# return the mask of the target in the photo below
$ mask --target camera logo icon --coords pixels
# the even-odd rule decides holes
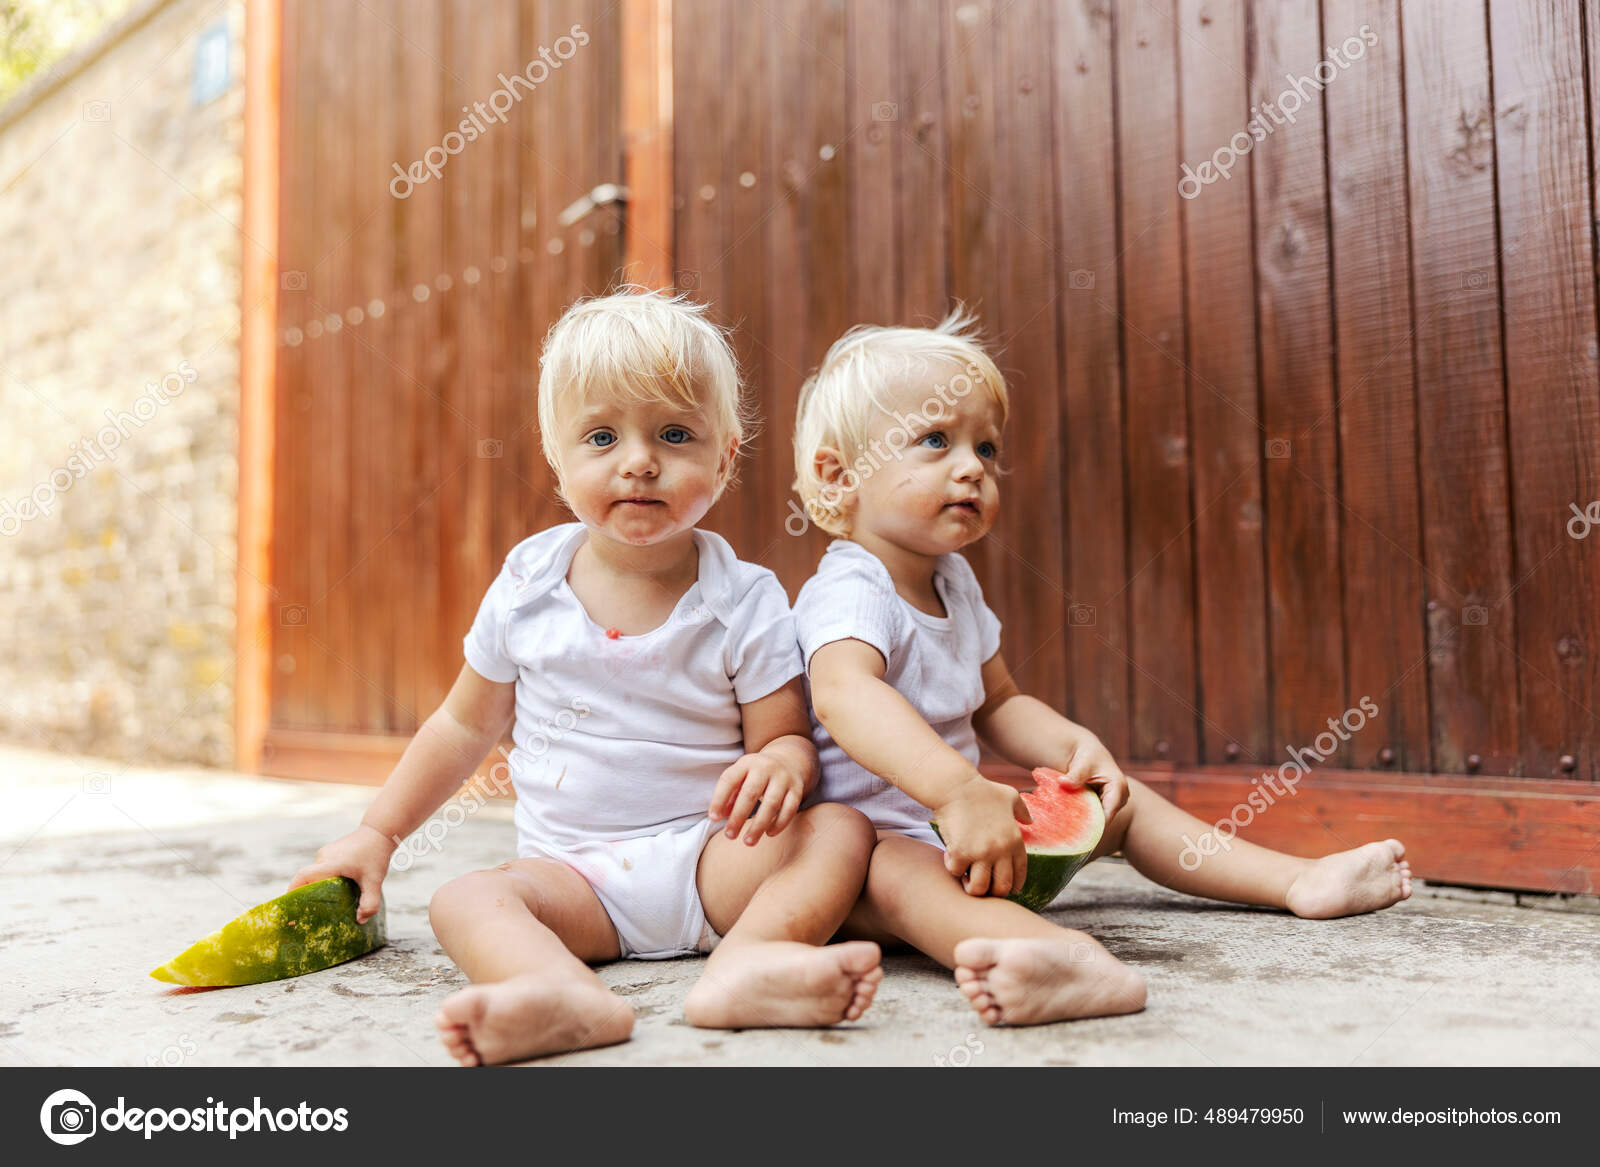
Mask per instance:
[[[40,1114],[41,1127],[48,1138],[60,1145],[75,1145],[95,1134],[97,1127],[97,1110],[94,1103],[83,1093],[72,1089],[61,1089],[50,1094],[43,1103]]]
[[[477,444],[477,457],[484,459],[498,459],[503,456],[504,444],[502,440],[495,438],[485,438],[479,440]]]
[[[1096,616],[1096,609],[1093,605],[1077,603],[1070,605],[1068,612],[1069,624],[1074,627],[1092,627],[1097,623]]]
[[[898,107],[897,103],[886,101],[882,101],[872,104],[872,116],[874,121],[883,122],[890,122],[898,120]]]

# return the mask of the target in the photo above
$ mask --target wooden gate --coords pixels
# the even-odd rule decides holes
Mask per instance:
[[[800,379],[848,324],[932,320],[957,298],[979,310],[1014,388],[1001,524],[973,554],[1023,686],[1095,729],[1128,767],[1210,821],[1236,814],[1257,778],[1299,757],[1313,774],[1241,833],[1308,854],[1399,834],[1422,875],[1482,885],[1593,892],[1599,883],[1600,541],[1569,534],[1573,512],[1600,498],[1600,383],[1592,245],[1595,70],[1579,0],[1490,0],[1487,6],[1379,0],[813,0],[773,6],[703,0],[366,6],[283,0],[281,239],[274,332],[277,439],[271,531],[270,709],[260,733],[268,772],[364,771],[378,778],[459,667],[459,639],[502,554],[523,534],[561,518],[532,428],[536,343],[563,304],[614,279],[626,247],[648,247],[731,324],[765,419],[740,486],[709,522],[797,590],[826,544],[790,507],[788,438]],[[497,124],[400,199],[387,186],[514,70],[579,22],[591,38]],[[666,130],[628,204],[559,223],[560,211],[598,184],[621,181],[627,145]],[[1355,731],[1330,729],[1366,698],[1380,711]]]

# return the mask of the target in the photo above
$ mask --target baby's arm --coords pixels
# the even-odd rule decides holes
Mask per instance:
[[[722,773],[711,799],[710,814],[713,819],[729,818],[725,833],[734,839],[744,827],[746,845],[754,845],[763,835],[776,836],[794,820],[804,796],[814,789],[820,774],[817,754],[810,737],[810,726],[801,679],[796,677],[768,695],[740,706],[746,753]]]
[[[973,895],[1006,895],[1023,884],[1027,856],[1016,821],[1029,821],[1028,811],[1015,790],[985,778],[965,757],[946,743],[896,689],[883,680],[886,664],[879,651],[861,640],[845,639],[822,645],[811,656],[812,701],[818,718],[836,742],[857,762],[935,811],[946,849],[946,867],[952,874],[964,877],[964,886]]]
[[[974,726],[980,737],[991,749],[1013,763],[1030,770],[1041,766],[1059,770],[1073,783],[1098,787],[1108,819],[1127,801],[1128,780],[1097,736],[1039,700],[1021,693],[999,651],[984,664],[982,674],[987,702],[974,715]]]
[[[356,830],[320,848],[315,861],[295,874],[290,888],[336,875],[348,875],[362,886],[357,921],[369,919],[378,909],[382,882],[394,849],[468,779],[503,733],[514,712],[515,682],[491,682],[465,664],[444,702],[420,727]]]

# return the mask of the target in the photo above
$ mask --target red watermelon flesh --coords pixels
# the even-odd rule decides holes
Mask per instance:
[[[1100,798],[1093,789],[1069,782],[1061,772],[1043,766],[1032,771],[1035,791],[1020,793],[1033,822],[1019,825],[1027,852],[1027,872],[1023,887],[1006,897],[1035,911],[1042,911],[1060,894],[1077,871],[1087,863],[1103,835],[1106,819]],[[938,832],[937,822],[929,824]]]
[[[1028,854],[1027,878],[1022,889],[1008,897],[1038,912],[1050,904],[1091,856],[1103,834],[1106,823],[1103,806],[1096,790],[1069,782],[1059,771],[1043,767],[1034,770],[1032,776],[1037,789],[1021,795],[1032,817],[1032,823],[1019,824]]]

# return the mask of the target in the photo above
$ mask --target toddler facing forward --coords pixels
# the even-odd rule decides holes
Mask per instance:
[[[471,775],[513,719],[517,858],[449,881],[431,898],[430,922],[443,948],[474,984],[445,999],[435,1020],[445,1047],[462,1065],[507,1061],[625,1040],[635,1014],[588,966],[616,959],[712,953],[684,1008],[690,1023],[707,1027],[821,1026],[861,1017],[883,975],[875,942],[827,945],[861,893],[875,834],[861,812],[827,803],[800,808],[819,778],[788,599],[772,572],[738,560],[721,537],[695,528],[732,478],[745,427],[735,362],[725,338],[695,305],[653,292],[627,291],[574,305],[549,333],[542,358],[538,406],[542,443],[575,521],[536,534],[512,548],[463,642],[465,664],[443,704],[422,726],[356,830],[324,846],[290,887],[341,873],[361,883],[360,920],[375,913],[391,853]]]

